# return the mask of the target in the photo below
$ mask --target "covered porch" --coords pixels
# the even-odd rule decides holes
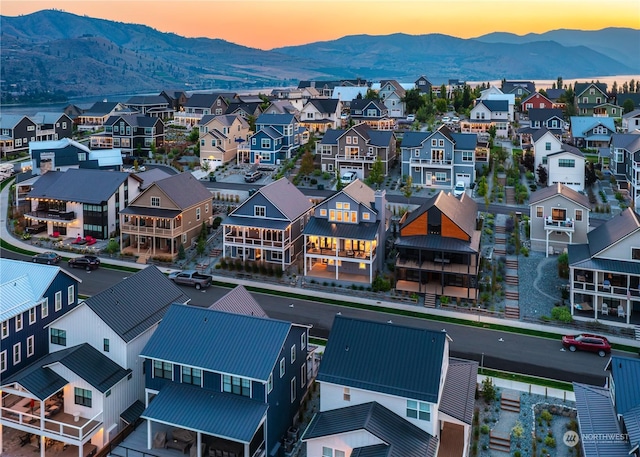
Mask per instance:
[[[180,210],[171,210],[156,208],[130,207],[120,210],[120,228],[122,236],[120,238],[120,250],[124,253],[130,253],[135,255],[146,254],[154,256],[159,255],[168,255],[173,257],[177,255],[181,237],[183,233],[182,215]]]

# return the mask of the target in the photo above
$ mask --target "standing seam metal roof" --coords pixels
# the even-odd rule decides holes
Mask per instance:
[[[617,414],[621,415],[634,408],[640,406],[640,360],[627,357],[612,356],[610,360],[610,367],[615,386],[615,407]]]
[[[450,358],[440,403],[439,407],[439,411],[468,424],[472,424],[475,402],[475,391],[477,382],[478,362],[458,359]]]
[[[129,173],[111,171],[87,169],[70,169],[64,172],[51,171],[44,174],[34,184],[28,195],[31,198],[44,198],[91,204],[99,204],[108,200],[125,180],[129,177]]]

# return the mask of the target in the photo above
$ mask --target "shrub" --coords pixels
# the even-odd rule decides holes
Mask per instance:
[[[544,441],[545,445],[551,448],[555,448],[556,446],[556,442],[554,437],[550,436],[546,436],[544,439]]]
[[[552,414],[546,409],[544,409],[540,414],[540,419],[541,419],[546,422],[549,423],[553,418]]]
[[[515,438],[519,439],[520,437],[521,439],[524,434],[524,428],[521,422],[517,420],[514,426],[511,431],[514,437]]]
[[[391,288],[391,284],[389,280],[379,275],[377,275],[372,284],[372,288],[374,292],[379,292],[377,291],[385,292],[389,291]]]
[[[487,377],[482,381],[482,395],[485,401],[489,403],[495,399],[496,392],[495,387],[493,383],[491,378]]]
[[[490,430],[489,426],[487,424],[483,424],[480,428],[480,432],[483,434],[488,434]]]

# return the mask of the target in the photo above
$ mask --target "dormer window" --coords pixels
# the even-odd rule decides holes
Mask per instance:
[[[257,217],[265,217],[266,215],[266,207],[264,206],[256,206],[258,205],[254,206],[254,216]]]

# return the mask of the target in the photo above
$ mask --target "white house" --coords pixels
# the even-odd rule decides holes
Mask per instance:
[[[548,176],[548,185],[559,183],[563,184],[577,191],[583,190],[585,182],[585,157],[579,149],[561,142],[552,132],[545,128],[541,128],[532,135],[533,152],[535,160],[535,166],[536,173],[540,165],[546,168]]]

